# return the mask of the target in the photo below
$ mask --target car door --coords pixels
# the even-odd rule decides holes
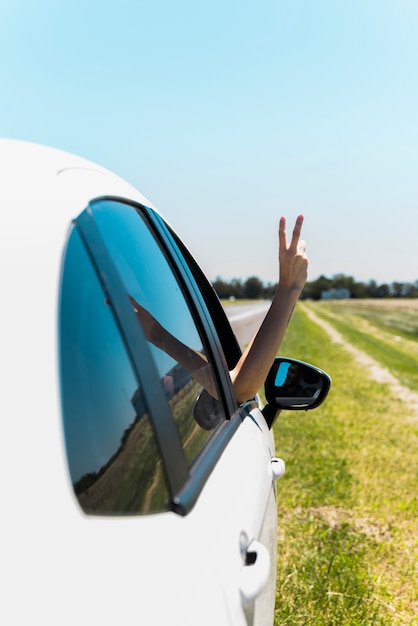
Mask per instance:
[[[94,201],[75,221],[64,254],[60,302],[60,350],[63,420],[70,479],[78,507],[91,518],[104,521],[98,534],[112,547],[108,570],[120,572],[108,596],[109,581],[92,568],[90,574],[104,599],[99,611],[109,615],[114,604],[122,608],[127,623],[213,624],[271,624],[273,619],[276,551],[276,511],[272,462],[275,444],[255,399],[239,407],[235,400],[228,373],[239,356],[239,349],[214,292],[183,244],[157,213],[140,205],[118,199],[106,198]],[[87,560],[100,549],[95,539],[82,548]]]

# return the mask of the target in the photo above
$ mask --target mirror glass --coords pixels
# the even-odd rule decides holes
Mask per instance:
[[[301,409],[310,408],[317,404],[323,390],[326,379],[324,377],[322,372],[313,367],[303,363],[292,360],[281,360],[277,362],[277,367],[274,376],[274,383],[272,391],[273,400],[274,404],[279,405],[283,408]]]

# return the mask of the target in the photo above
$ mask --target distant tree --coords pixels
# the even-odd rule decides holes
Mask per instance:
[[[354,282],[351,293],[351,297],[359,299],[367,297],[367,285],[363,282]]]
[[[272,299],[277,289],[277,283],[271,284],[273,283],[268,283],[264,288],[262,295],[264,299]]]
[[[415,284],[408,282],[409,283],[404,283],[402,289],[402,297],[410,298],[415,297],[416,297],[416,289]]]
[[[244,297],[250,299],[256,299],[261,298],[264,290],[264,286],[262,282],[259,278],[255,276],[250,276],[245,282],[243,286],[244,293]]]
[[[367,283],[366,288],[366,296],[369,298],[375,298],[380,297],[379,294],[379,287],[376,281],[375,280],[371,280]]]
[[[396,281],[391,284],[390,289],[392,297],[399,298],[403,296],[404,290],[404,283],[398,282]]]
[[[241,279],[239,279],[234,278],[231,282],[231,295],[237,299],[242,299],[245,297],[244,294],[244,290],[243,285]]]
[[[327,291],[333,287],[333,281],[325,276],[321,275],[318,279],[306,283],[301,296],[303,300],[304,299],[310,299],[317,300],[321,299],[321,295],[323,291]]]
[[[228,299],[231,295],[232,292],[231,285],[223,280],[219,277],[218,276],[212,284],[217,294],[220,299]]]
[[[409,297],[413,298],[417,298],[418,296],[418,280],[411,284],[411,290],[409,296]]]
[[[336,274],[332,277],[332,288],[338,288],[351,289],[355,281],[354,281],[353,277],[344,275],[345,274],[340,273]]]
[[[389,298],[390,296],[390,288],[388,284],[384,283],[380,285],[379,284],[377,297],[382,298]]]
[[[366,283],[357,281],[352,277],[339,273],[330,278],[323,275],[313,281],[308,281],[305,285],[301,295],[301,299],[309,299],[320,300],[323,292],[341,288],[348,290],[351,298],[418,298],[418,279],[413,283],[395,281],[391,284],[383,283],[379,285],[373,278]],[[243,283],[241,279],[235,278],[228,282],[218,276],[212,284],[217,294],[222,299],[233,297],[237,299],[256,299],[260,298],[271,299],[277,288],[277,283],[273,284],[269,283],[265,284],[256,276],[250,276]]]

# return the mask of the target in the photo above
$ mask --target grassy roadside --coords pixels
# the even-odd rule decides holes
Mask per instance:
[[[353,315],[368,321],[375,326],[383,329],[398,337],[403,336],[407,338],[411,338],[418,339],[418,299],[394,299],[368,299],[326,300],[314,303],[317,308],[332,311],[338,315],[346,316]]]
[[[414,300],[415,308],[411,303],[410,308],[400,300],[398,310],[391,302],[392,306],[368,301],[333,301],[304,304],[311,308],[314,312],[328,322],[354,346],[366,352],[384,366],[403,384],[407,386],[413,391],[418,392],[418,308]]]
[[[331,341],[323,330],[309,320],[301,308],[297,308],[294,315],[281,353],[318,365],[333,377],[333,387],[325,405],[310,413],[283,412],[274,426],[277,454],[286,460],[287,471],[278,488],[279,539],[277,593],[275,624],[345,626],[418,624],[418,515],[417,482],[418,423],[407,420],[405,403],[392,397],[386,385],[374,382],[364,376],[349,354]]]

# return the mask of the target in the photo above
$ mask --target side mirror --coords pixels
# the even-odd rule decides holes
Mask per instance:
[[[262,411],[270,428],[279,409],[292,410],[310,410],[316,408],[325,400],[331,385],[331,379],[325,372],[314,366],[295,359],[280,357],[276,357],[265,382],[265,393],[267,404]]]

